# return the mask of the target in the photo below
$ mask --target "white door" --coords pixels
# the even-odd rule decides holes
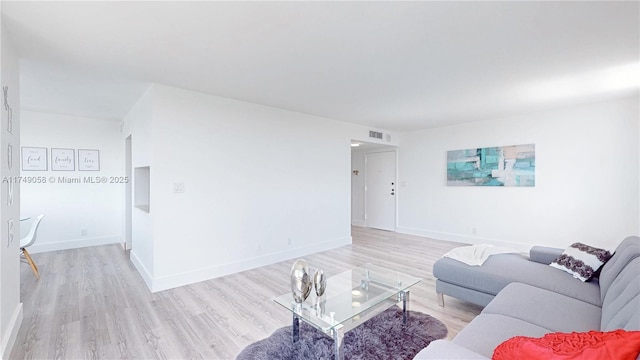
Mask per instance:
[[[395,195],[397,190],[396,183],[396,155],[395,151],[390,151],[386,152],[367,153],[365,157],[365,166],[366,170],[365,175],[365,213],[366,225],[369,227],[391,231],[395,231],[396,218],[395,220],[396,208]]]

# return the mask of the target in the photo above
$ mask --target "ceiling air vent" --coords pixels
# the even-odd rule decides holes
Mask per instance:
[[[383,139],[383,133],[374,131],[369,131],[369,137],[372,138],[379,139]]]

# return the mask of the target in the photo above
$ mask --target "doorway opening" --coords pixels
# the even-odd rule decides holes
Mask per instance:
[[[352,157],[351,190],[351,222],[352,226],[368,227],[390,231],[395,231],[396,227],[397,168],[396,147],[387,145],[356,141],[352,141],[351,153]],[[352,144],[359,144],[357,147]]]

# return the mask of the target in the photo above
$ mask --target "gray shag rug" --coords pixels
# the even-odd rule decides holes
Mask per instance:
[[[432,341],[446,337],[447,333],[447,328],[442,322],[424,313],[409,311],[408,315],[407,324],[403,324],[402,310],[396,306],[385,311],[345,334],[343,341],[343,348],[345,360],[393,359],[411,359]],[[283,327],[277,330],[269,337],[254,343],[245,348],[238,356],[236,360],[289,360],[334,359],[333,348],[333,339],[302,321],[300,321],[300,340],[294,345],[292,341],[292,326]]]

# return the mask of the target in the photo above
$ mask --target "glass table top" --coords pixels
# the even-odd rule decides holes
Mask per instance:
[[[382,305],[385,302],[389,302],[391,306],[399,301],[397,295],[423,280],[397,271],[369,264],[359,267],[328,278],[325,293],[318,298],[313,288],[309,297],[301,304],[295,303],[291,292],[272,299],[277,303],[305,321],[326,332],[334,327]]]

